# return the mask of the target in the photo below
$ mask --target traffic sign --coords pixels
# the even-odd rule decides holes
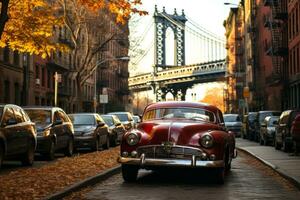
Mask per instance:
[[[100,103],[101,103],[103,104],[108,103],[108,95],[100,95],[100,96],[99,100],[100,98]]]

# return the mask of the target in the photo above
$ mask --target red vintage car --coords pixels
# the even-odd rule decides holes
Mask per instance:
[[[137,128],[127,132],[122,138],[121,149],[121,154],[118,160],[122,165],[122,171],[123,179],[128,182],[137,180],[138,170],[142,168],[151,170],[163,167],[194,168],[213,168],[218,182],[223,183],[225,171],[230,170],[232,158],[236,158],[235,139],[233,132],[227,132],[224,124],[222,112],[216,107],[208,104],[187,102],[160,102],[148,105],[145,109],[143,114],[142,121]]]

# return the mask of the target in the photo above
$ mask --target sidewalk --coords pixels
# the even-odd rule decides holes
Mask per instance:
[[[276,151],[274,147],[270,146],[262,146],[258,143],[247,140],[242,139],[237,137],[236,141],[236,145],[238,149],[245,151],[250,154],[254,156],[263,162],[268,165],[283,176],[291,181],[296,187],[300,189],[300,156],[292,156],[291,153],[286,153],[282,151],[277,150]]]

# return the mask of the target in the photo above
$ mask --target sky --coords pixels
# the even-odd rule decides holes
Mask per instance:
[[[148,49],[147,47],[150,47],[154,40],[154,28],[147,30],[147,28],[153,19],[153,16],[155,5],[157,5],[159,12],[165,7],[167,13],[174,14],[174,9],[177,8],[177,13],[181,13],[181,10],[184,9],[185,14],[187,17],[203,27],[221,37],[224,37],[225,30],[223,26],[223,22],[227,17],[231,6],[232,7],[236,7],[235,4],[238,4],[238,0],[170,0],[142,0],[143,4],[141,8],[149,12],[149,16],[137,17],[138,16],[133,17],[133,23],[130,24],[130,37],[135,39],[141,37],[145,31],[149,32],[144,40],[139,42],[139,48],[143,50]],[[152,66],[154,62],[154,56],[153,47],[141,60],[138,64],[134,66],[130,66],[130,73],[131,75],[148,72],[152,71]],[[195,87],[192,91],[188,91],[187,99],[191,98],[191,93],[197,93],[197,99],[203,97],[205,89],[209,87],[209,84],[203,84]],[[224,2],[232,3],[232,5],[224,5]]]

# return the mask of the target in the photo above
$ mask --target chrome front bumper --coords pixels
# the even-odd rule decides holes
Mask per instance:
[[[121,155],[118,159],[118,162],[122,164],[132,165],[136,165],[141,167],[139,168],[154,167],[186,167],[213,168],[221,168],[225,167],[224,165],[224,161],[222,160],[211,161],[207,160],[199,160],[194,156],[193,155],[191,159],[185,159],[167,158],[163,159],[159,158],[146,158],[144,153],[139,158],[125,157],[121,157]]]

